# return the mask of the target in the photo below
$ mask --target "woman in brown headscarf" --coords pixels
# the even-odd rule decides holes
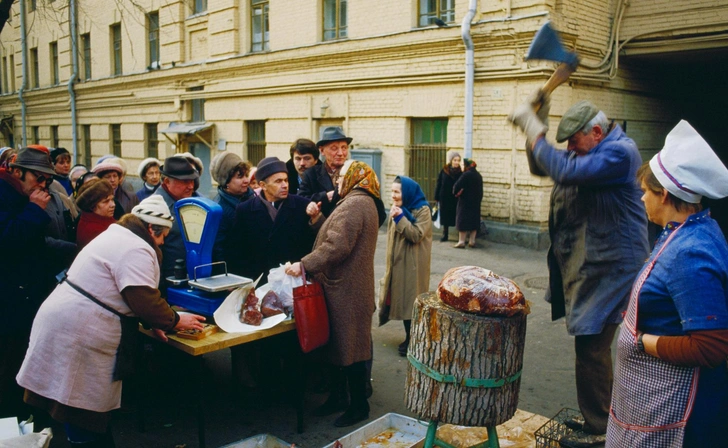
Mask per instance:
[[[336,384],[332,384],[332,394],[321,409],[331,414],[346,408],[345,412],[335,421],[335,425],[341,427],[353,425],[369,417],[369,407],[366,395],[367,376],[365,362],[371,359],[371,332],[372,316],[375,309],[374,260],[378,230],[387,215],[380,197],[378,179],[372,169],[363,162],[350,160],[342,167],[338,184],[340,200],[331,215],[326,219],[320,212],[320,203],[310,203],[307,210],[313,221],[323,220],[312,252],[286,270],[289,275],[301,276],[301,266],[323,285],[329,315],[330,338],[325,350],[327,361],[342,368],[348,382],[350,405],[345,408],[346,396],[342,396]]]

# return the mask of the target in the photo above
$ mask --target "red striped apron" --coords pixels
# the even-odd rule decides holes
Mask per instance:
[[[686,424],[692,410],[697,389],[699,372],[697,367],[681,367],[667,363],[640,350],[637,345],[637,322],[640,290],[662,252],[682,226],[673,231],[656,255],[637,279],[633,287],[623,326],[619,335],[612,400],[607,431],[607,448],[682,448]]]

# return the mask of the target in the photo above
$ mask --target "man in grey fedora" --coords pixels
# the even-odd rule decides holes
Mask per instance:
[[[325,159],[323,164],[313,166],[305,171],[298,193],[301,196],[308,198],[317,203],[321,203],[321,212],[328,217],[334,209],[339,198],[336,186],[340,170],[348,158],[349,145],[353,139],[344,134],[342,129],[337,126],[330,126],[323,129],[321,138],[316,145]]]

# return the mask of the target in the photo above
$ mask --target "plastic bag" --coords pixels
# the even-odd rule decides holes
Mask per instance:
[[[438,203],[433,210],[433,226],[438,229],[442,228],[441,227],[440,220],[439,206],[439,203]]]
[[[268,283],[270,290],[274,291],[281,300],[284,307],[293,307],[293,288],[298,287],[303,285],[303,278],[290,276],[285,273],[285,266],[282,265],[277,268],[270,269],[268,276]]]

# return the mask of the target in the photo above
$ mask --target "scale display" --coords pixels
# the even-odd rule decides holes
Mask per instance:
[[[208,211],[193,204],[190,204],[179,207],[180,224],[185,235],[185,239],[190,243],[199,244],[202,240],[203,233],[207,219]]]

